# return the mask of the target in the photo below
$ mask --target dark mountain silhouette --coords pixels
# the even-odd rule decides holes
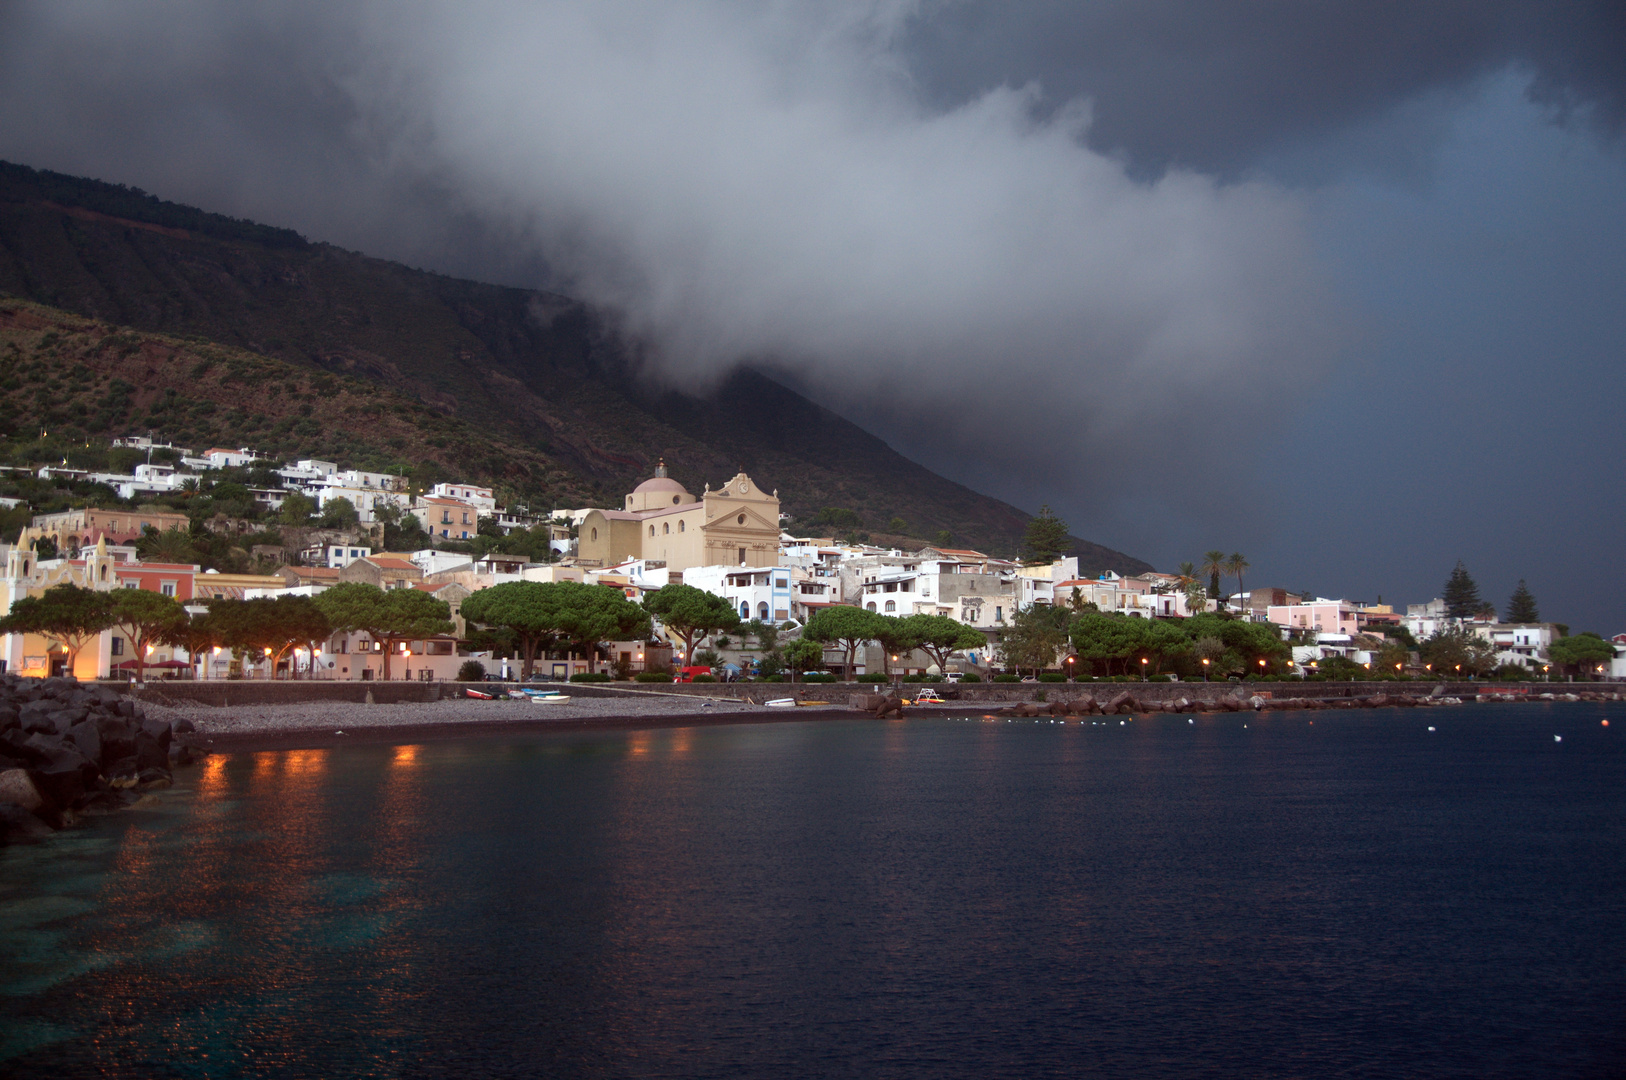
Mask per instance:
[[[885,442],[755,370],[743,367],[701,396],[666,387],[642,375],[636,351],[599,312],[567,297],[446,277],[306,240],[292,232],[168,203],[135,189],[0,162],[0,292],[132,330],[216,343],[304,369],[360,379],[391,391],[399,405],[460,422],[458,435],[433,436],[461,449],[446,467],[493,484],[535,507],[615,504],[664,457],[676,478],[696,489],[744,469],[766,488],[778,489],[787,512],[806,521],[826,506],[852,509],[877,541],[925,540],[947,529],[956,545],[1009,555],[1017,550],[1030,514],[943,478],[894,451]],[[428,442],[379,439],[367,419],[352,413],[326,443],[342,445],[350,457],[391,458],[438,449]],[[203,434],[185,411],[167,407],[154,416],[144,404],[130,416],[107,418],[108,424],[163,420],[162,432],[183,441]],[[1135,573],[1151,567],[1120,552],[1077,539],[1082,569]],[[295,436],[272,425],[245,431],[243,440],[269,451],[292,451]],[[276,382],[240,402],[240,411],[280,414]],[[141,396],[145,368],[122,377]],[[160,343],[130,354],[167,354],[175,345]],[[906,522],[904,533],[887,531],[894,518]]]

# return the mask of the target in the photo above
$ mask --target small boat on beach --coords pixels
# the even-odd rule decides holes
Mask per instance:
[[[566,703],[570,700],[570,696],[556,691],[546,691],[528,688],[516,692],[516,696],[528,698],[534,702],[541,704],[559,704]]]
[[[778,699],[771,699],[765,702],[765,706],[771,708],[794,708],[797,704],[796,699],[792,698],[780,698]]]
[[[470,688],[466,688],[465,693],[468,698],[487,700],[493,700],[493,695]]]

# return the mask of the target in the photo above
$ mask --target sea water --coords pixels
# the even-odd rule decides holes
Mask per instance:
[[[1585,703],[1400,710],[1007,721],[976,716],[705,727],[215,755],[178,775],[178,787],[141,807],[0,855],[0,1073],[8,1076],[1319,1077],[1620,1076],[1626,1065],[1626,709]]]

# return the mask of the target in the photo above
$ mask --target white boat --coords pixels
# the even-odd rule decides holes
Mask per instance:
[[[765,702],[765,707],[778,708],[791,708],[795,707],[797,703],[795,698],[786,698],[772,699]]]
[[[529,695],[532,701],[541,704],[559,704],[568,703],[570,699],[569,695],[557,693],[550,694],[537,694]]]

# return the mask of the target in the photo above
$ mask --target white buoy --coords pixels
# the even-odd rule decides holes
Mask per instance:
[[[1126,721],[1120,721],[1120,726],[1124,726],[1125,722]]]
[[[1436,728],[1434,726],[1430,726],[1426,729],[1430,732],[1435,732]]]
[[[1193,724],[1194,726],[1194,719],[1192,718],[1188,718],[1188,724]]]
[[[1554,742],[1562,742],[1562,736],[1554,734]]]

